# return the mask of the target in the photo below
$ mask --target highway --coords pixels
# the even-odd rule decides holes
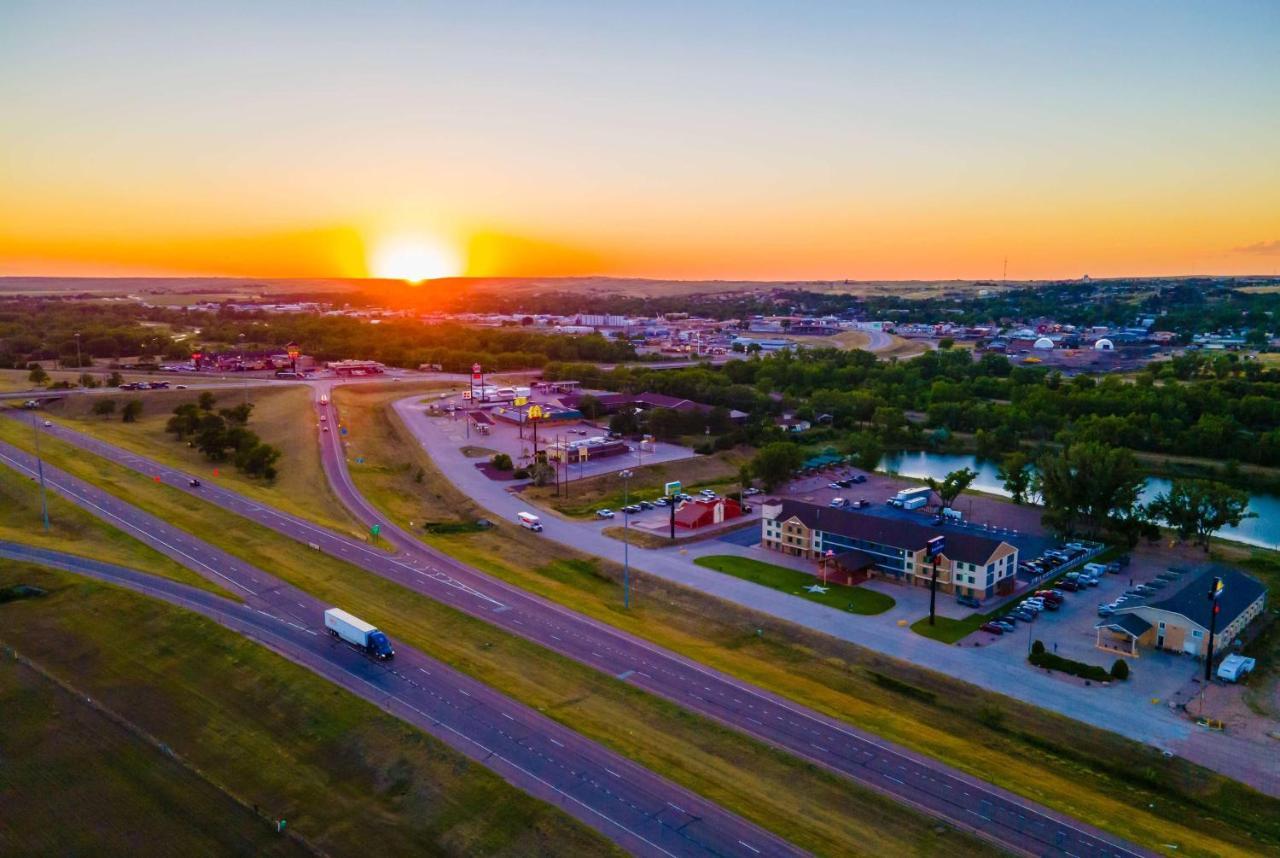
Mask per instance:
[[[370,506],[351,482],[337,432],[321,433],[323,464],[339,496],[363,522],[382,522],[382,535],[399,550],[395,557],[207,482],[201,489],[187,488],[187,475],[66,427],[53,426],[48,433],[235,512],[325,552],[383,576],[534,642],[728,725],[881,792],[905,804],[984,837],[1009,850],[1026,855],[1132,856],[1146,853],[1107,834],[947,766],[630,635],[458,563],[389,522]],[[331,403],[322,407],[332,425],[337,425],[337,415]]]
[[[211,545],[46,463],[44,469],[48,487],[243,599],[244,603],[134,570],[58,552],[0,542],[0,557],[30,560],[121,585],[193,610],[256,640],[429,733],[497,772],[512,784],[563,809],[639,856],[783,856],[804,854],[794,846],[465,675],[393,638],[396,656],[390,663],[374,662],[325,633],[322,614],[329,605]],[[35,459],[0,441],[0,462],[31,477]],[[342,606],[358,613],[359,606]]]

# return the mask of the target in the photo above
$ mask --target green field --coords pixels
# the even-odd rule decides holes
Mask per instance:
[[[546,563],[546,541],[501,521],[491,532],[421,537],[464,562],[593,617],[953,765],[972,774],[1157,850],[1174,843],[1177,854],[1218,855],[1280,854],[1280,802],[1179,759],[1167,760],[1138,743],[948,677],[809,631],[632,570],[633,603],[629,613],[621,607],[621,567],[557,546],[558,563]],[[489,514],[444,479],[386,405],[400,396],[395,390],[361,387],[336,392],[346,420],[367,444],[366,462],[351,471],[360,490],[391,517],[406,523],[415,517],[468,519]]]
[[[698,565],[837,609],[863,615],[879,614],[893,607],[896,601],[886,594],[864,588],[833,585],[824,593],[813,593],[803,588],[820,583],[814,575],[754,559],[731,555],[710,555],[697,558],[693,561]]]
[[[74,696],[22,664],[0,658],[0,760],[0,790],[4,809],[0,832],[0,854],[78,854],[192,855],[325,853],[339,855],[387,854],[507,855],[618,854],[602,837],[550,806],[527,796],[436,740],[265,649],[195,615],[124,590],[25,565],[0,567],[0,590],[21,582],[47,589],[45,597],[0,603],[0,639],[77,691]],[[83,703],[85,696],[172,750],[173,757]],[[275,834],[270,820],[281,819],[312,848]]]
[[[153,391],[109,396],[117,402],[117,415],[108,418],[92,415],[91,408],[100,397],[78,397],[48,406],[46,416],[138,454],[199,475],[202,481],[214,481],[259,501],[332,528],[355,534],[360,530],[331,491],[321,465],[318,441],[318,423],[309,388],[290,385],[212,391],[217,398],[217,407],[232,407],[246,400],[254,406],[248,427],[265,441],[283,451],[277,466],[280,474],[272,484],[239,473],[231,463],[212,464],[200,453],[164,430],[175,406],[196,400],[201,391],[185,390]],[[143,415],[133,424],[122,423],[118,415],[119,407],[132,398],[144,403]]]
[[[190,570],[64,499],[52,489],[46,493],[50,528],[45,532],[38,482],[0,464],[0,540],[19,542],[128,566],[237,599],[237,595],[226,591]]]
[[[864,854],[991,854],[986,845],[945,827],[881,796],[638,689],[346,563],[315,551],[265,528],[51,438],[44,450],[49,461],[93,483],[334,604],[362,605],[361,614],[397,640],[415,646],[620,753],[818,854],[846,853],[851,843],[863,844]],[[590,562],[549,558],[537,571],[548,581],[566,581],[597,574]],[[493,537],[491,532],[440,537],[444,541]],[[0,437],[14,436],[14,424],[0,420]],[[412,480],[411,475],[397,469],[395,475]]]

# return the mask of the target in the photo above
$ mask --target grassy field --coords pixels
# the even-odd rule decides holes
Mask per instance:
[[[991,854],[986,846],[951,829],[935,830],[934,822],[835,776],[635,688],[346,563],[324,555],[173,488],[154,483],[102,459],[51,439],[44,451],[52,463],[65,468],[332,603],[362,605],[362,615],[398,640],[423,650],[578,731],[818,854],[847,853],[850,843],[863,844],[864,854]],[[554,559],[539,566],[537,574],[547,582],[566,582],[599,573],[586,561]],[[492,531],[432,538],[474,546],[494,537]],[[397,468],[392,475],[412,481],[412,474]],[[0,438],[12,431],[6,421],[0,421]]]
[[[127,566],[234,598],[239,597],[219,587],[162,554],[67,501],[54,491],[47,491],[50,530],[44,531],[39,488],[36,482],[5,466],[0,466],[0,539],[57,550]]]
[[[722,492],[737,490],[739,469],[749,458],[745,451],[733,450],[714,454],[632,468],[633,476],[629,482],[629,497],[631,502],[654,499],[662,495],[666,482],[680,480],[684,491],[709,488]],[[591,517],[598,508],[620,508],[624,503],[624,488],[616,474],[606,474],[569,482],[568,495],[557,496],[554,487],[529,487],[521,496],[569,517]]]
[[[109,419],[92,415],[91,409],[97,397],[76,398],[48,406],[47,417],[168,465],[199,474],[202,481],[214,480],[245,495],[320,524],[354,534],[360,530],[333,494],[321,467],[317,423],[309,389],[297,386],[249,387],[242,390],[215,391],[219,407],[233,407],[247,399],[255,406],[248,426],[266,442],[282,450],[278,479],[269,484],[241,473],[230,463],[216,465],[207,461],[203,455],[164,430],[175,406],[197,400],[200,392],[172,390],[114,396],[119,406],[132,397],[144,402],[144,412],[135,424],[124,424],[117,415]],[[211,476],[216,466],[220,476]]]
[[[546,563],[546,541],[501,522],[491,532],[423,538],[477,568],[671,649],[874,732],[1033,799],[1158,850],[1175,843],[1178,854],[1221,855],[1280,854],[1280,803],[1181,759],[1167,760],[1143,745],[1020,702],[712,598],[632,570],[633,604],[630,613],[621,609],[621,567],[557,547],[558,562]],[[386,406],[398,394],[361,388],[362,393],[338,392],[347,422],[370,434],[366,463],[352,473],[362,492],[395,518],[486,516],[483,510],[444,479]]]
[[[832,348],[844,350],[864,349],[871,339],[865,331],[846,330],[830,336],[817,336],[801,335],[793,336],[787,335],[787,338],[814,348]]]
[[[872,615],[882,613],[893,607],[896,601],[886,594],[864,588],[833,585],[824,593],[816,593],[803,589],[819,582],[810,574],[757,560],[733,555],[711,555],[696,558],[694,562],[698,565],[834,608],[862,615]]]
[[[207,620],[121,589],[30,566],[0,568],[0,588],[22,582],[47,589],[48,596],[0,604],[0,639],[78,691],[74,697],[22,664],[0,660],[0,710],[5,713],[0,745],[4,760],[5,823],[0,826],[0,854],[288,854],[309,852],[273,831],[270,820],[281,818],[318,851],[337,855],[367,854],[372,843],[380,854],[525,855],[618,854],[603,838],[557,810],[510,787],[496,775],[344,690]],[[84,694],[173,750],[176,760],[83,703]]]

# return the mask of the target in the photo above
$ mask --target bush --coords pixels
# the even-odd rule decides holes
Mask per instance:
[[[1033,652],[1027,659],[1035,666],[1066,673],[1094,681],[1103,682],[1110,680],[1110,676],[1104,668],[1064,658],[1054,654],[1045,652]]]
[[[1123,681],[1127,679],[1130,673],[1129,665],[1122,659],[1117,659],[1113,665],[1110,672],[1111,677],[1119,681]]]
[[[491,457],[491,464],[495,469],[504,471],[512,469],[513,463],[510,456],[504,453],[498,453]]]
[[[1037,639],[1033,643],[1031,650],[1032,654],[1037,655],[1045,653],[1045,647],[1042,641]]]
[[[530,477],[529,472],[526,468],[521,468],[514,471],[512,475],[514,479],[526,479]]]

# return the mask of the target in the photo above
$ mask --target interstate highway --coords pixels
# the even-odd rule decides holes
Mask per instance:
[[[245,600],[243,605],[209,592],[122,567],[52,551],[0,542],[0,557],[29,560],[119,584],[193,610],[258,641],[441,740],[498,773],[515,786],[554,805],[606,835],[633,854],[651,856],[787,856],[804,854],[800,849],[466,675],[395,640],[396,656],[390,663],[375,662],[329,636],[323,627],[322,613],[330,605],[93,486],[46,464],[43,471],[49,488]],[[0,441],[0,462],[29,477],[35,474],[34,458]]]
[[[393,557],[355,540],[265,506],[208,482],[198,490],[186,487],[188,475],[66,427],[54,426],[45,432],[238,513],[257,522],[446,603],[504,629],[710,717],[877,790],[901,802],[984,837],[1011,851],[1031,855],[1133,856],[1147,853],[1112,836],[945,765],[695,662],[458,563],[385,520],[356,489],[349,476],[337,432],[321,434],[323,464],[339,497],[361,521],[383,523],[382,533],[400,552]],[[331,403],[320,407],[337,426],[337,414]]]

